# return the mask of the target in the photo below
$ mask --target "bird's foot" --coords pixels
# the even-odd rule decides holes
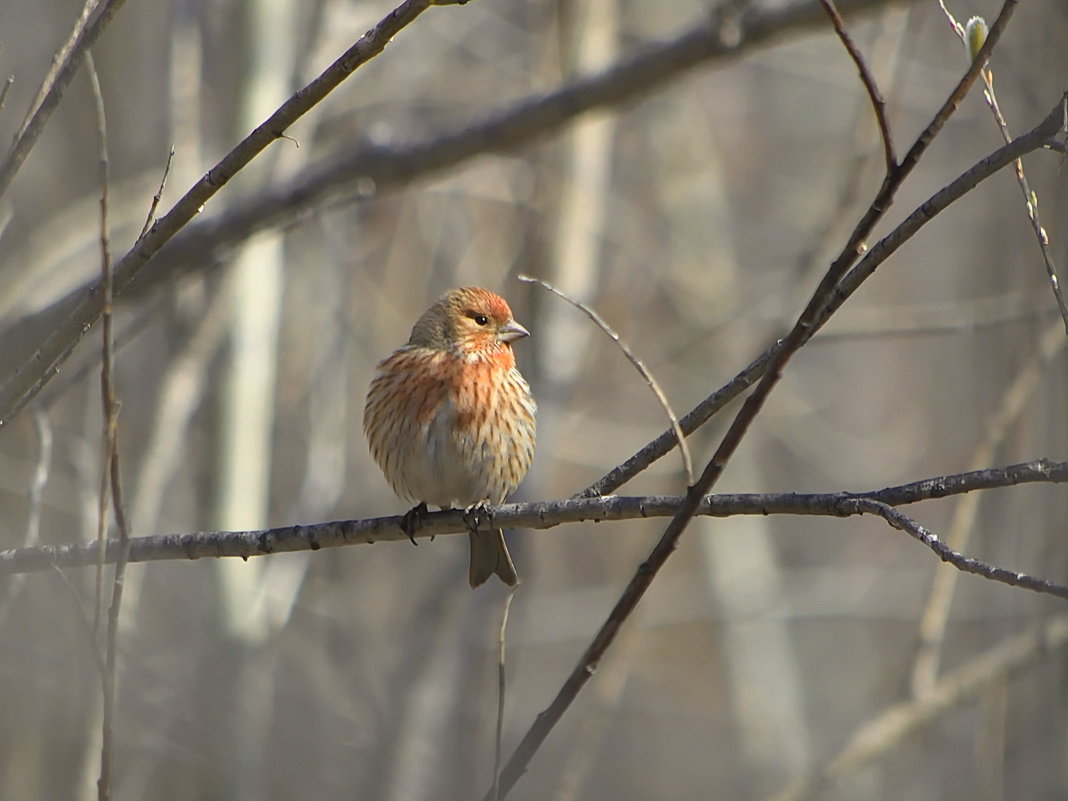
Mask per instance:
[[[407,535],[413,545],[418,546],[415,536],[415,532],[421,527],[429,511],[425,502],[421,502],[404,514],[401,521],[401,528]]]
[[[472,504],[464,508],[462,515],[465,524],[470,532],[477,534],[480,526],[485,521],[492,529],[493,516],[486,501],[482,500]]]

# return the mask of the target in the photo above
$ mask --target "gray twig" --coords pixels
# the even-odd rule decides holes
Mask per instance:
[[[654,394],[665,413],[679,446],[688,487],[693,484],[693,473],[691,457],[684,433],[680,425],[676,414],[661,387],[653,375],[615,330],[595,311],[587,305],[571,297],[546,281],[520,274],[517,279],[524,282],[536,284],[566,301],[584,313],[614,342],[644,379]]]
[[[71,33],[54,60],[53,65],[43,82],[33,103],[4,160],[0,165],[0,197],[4,194],[43,131],[52,114],[58,106],[65,90],[73,78],[82,60],[82,55],[89,52],[96,43],[125,0],[107,0],[93,21],[88,22],[98,5],[98,0],[86,0],[81,13]]]
[[[820,0],[832,22],[835,31],[857,68],[872,105],[883,142],[885,168],[888,175],[898,166],[891,130],[886,112],[886,102],[864,57],[846,29],[845,24],[833,0]]]

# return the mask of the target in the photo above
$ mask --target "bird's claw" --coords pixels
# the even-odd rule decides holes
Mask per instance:
[[[421,527],[423,522],[429,511],[425,502],[421,502],[403,515],[400,526],[407,535],[413,545],[418,546],[418,543],[415,538],[415,532]]]
[[[464,522],[469,531],[477,534],[479,529],[480,524],[484,521],[488,523],[492,526],[492,514],[489,507],[485,501],[480,501],[466,507],[462,513]]]

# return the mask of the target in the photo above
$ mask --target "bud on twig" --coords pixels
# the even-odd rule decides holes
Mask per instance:
[[[969,58],[974,61],[986,40],[989,30],[986,20],[979,16],[973,16],[967,22],[965,28],[964,43],[969,55]]]

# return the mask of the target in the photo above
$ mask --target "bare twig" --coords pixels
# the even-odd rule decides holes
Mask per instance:
[[[929,145],[957,107],[977,75],[979,64],[973,64],[897,167],[888,173],[879,192],[813,293],[809,302],[769,363],[766,371],[733,420],[715,453],[648,557],[639,567],[593,639],[547,709],[539,714],[508,762],[502,775],[502,788],[506,793],[518,780],[541,745],[593,674],[624,623],[630,616],[660,570],[677,547],[680,538],[699,508],[704,497],[715,485],[778,381],[787,363],[809,339],[822,311],[833,299],[835,287],[864,249],[866,240],[892,203],[898,189],[917,164]],[[980,53],[988,57],[1007,24],[1017,0],[1005,0],[1001,13]]]
[[[1031,188],[1027,179],[1021,159],[1017,159],[1014,166],[1018,184],[1022,192],[1028,217],[1042,254],[1048,278],[1064,324],[1066,333],[1068,333],[1068,307],[1061,287],[1050,247],[1049,239],[1039,216],[1037,195]],[[993,86],[993,71],[985,64],[981,74],[985,85],[984,96],[1004,141],[1009,142],[1011,138],[1007,123],[1001,110]],[[985,22],[980,18],[975,18],[969,22],[968,27],[962,29],[943,4],[943,11],[949,17],[954,28],[968,49],[970,45],[968,31],[974,23],[977,32],[981,35],[985,28]]]
[[[5,106],[8,94],[14,82],[14,76],[10,76],[4,80],[2,88],[0,88],[0,112],[2,112]]]
[[[823,223],[810,239],[809,245],[797,258],[797,273],[802,276],[818,274],[823,256],[838,241],[844,228],[849,223],[848,214],[862,202],[861,193],[875,175],[871,166],[872,156],[867,128],[862,122],[870,112],[870,96],[867,92],[863,101],[858,101],[853,112],[854,120],[849,124],[854,130],[852,146],[854,150],[848,163],[844,167],[834,203],[830,206]],[[888,95],[884,100],[884,109],[893,103],[894,95],[900,96],[904,86],[902,66],[910,62],[909,53],[914,47],[918,37],[905,35],[900,37],[888,36],[888,29],[895,27],[888,16],[877,23],[872,51],[887,73],[894,76]],[[897,45],[888,45],[888,41],[897,39]],[[871,69],[877,69],[880,63],[873,63]],[[883,171],[886,164],[884,147]],[[888,46],[893,53],[884,52]],[[916,16],[909,11],[908,18]]]
[[[897,165],[896,155],[891,130],[886,112],[886,103],[864,57],[846,29],[844,21],[832,0],[820,0],[832,22],[836,33],[858,69],[861,80],[869,96],[878,125],[883,145],[886,174],[891,173]]]
[[[155,221],[155,215],[162,198],[175,153],[175,147],[172,145],[169,150],[162,175],[158,190],[153,196],[143,227],[139,235],[139,239],[145,236]]]
[[[944,125],[963,100],[981,71],[982,67],[990,57],[1015,10],[1018,0],[1004,0],[1000,13],[991,27],[987,38],[974,60],[940,109],[929,124],[919,136],[903,159],[894,174],[903,173],[902,177],[908,174]]]
[[[1002,398],[999,408],[985,420],[983,426],[984,436],[970,460],[973,467],[990,463],[1036,393],[1050,363],[1068,344],[1058,324],[1046,330],[1041,338],[1038,350],[1015,374]],[[959,571],[946,568],[936,571],[931,588],[919,620],[918,634],[919,642],[912,666],[911,685],[913,694],[919,698],[934,686],[939,668],[943,642],[955,593]],[[979,515],[979,495],[965,495],[957,503],[946,537],[947,546],[959,551],[968,549]]]
[[[109,174],[106,121],[102,92],[91,51],[85,51],[84,56],[97,122],[99,178],[100,187],[98,225],[98,237],[101,253],[101,267],[103,292],[102,327],[103,333],[101,383],[102,407],[104,415],[103,452],[97,508],[97,542],[102,544],[107,538],[110,497],[109,474],[117,413],[115,397],[111,383],[112,349],[113,345],[111,327],[112,318],[111,267],[108,230]],[[94,635],[99,633],[103,606],[104,561],[97,561],[93,626]]]
[[[932,532],[891,506],[876,500],[868,499],[855,499],[860,511],[881,516],[893,527],[905,532],[929,548],[945,562],[952,565],[960,571],[971,573],[1011,586],[1018,586],[1038,592],[1052,594],[1068,600],[1068,587],[1064,587],[1020,573],[989,565],[975,559],[963,555],[949,547]]]
[[[99,0],[84,0],[83,6],[70,34],[61,46],[58,52],[53,56],[49,70],[44,77],[17,133],[16,138],[25,132],[35,114],[39,111],[49,94],[54,88],[59,74],[72,60],[72,53],[83,35],[91,17],[99,5]]]
[[[115,294],[122,295],[137,275],[137,291],[145,291],[184,272],[208,267],[204,253],[239,242],[257,231],[289,223],[347,189],[355,197],[366,197],[368,184],[378,193],[454,166],[477,155],[514,148],[560,128],[569,121],[594,108],[618,106],[667,86],[684,72],[825,24],[825,16],[817,0],[799,0],[780,7],[751,6],[744,14],[731,13],[726,21],[714,16],[672,40],[633,54],[601,73],[578,80],[554,92],[526,100],[459,131],[405,148],[370,146],[310,167],[295,182],[265,191],[216,216],[194,223],[169,247],[152,271],[142,273],[145,263],[186,224],[225,181],[306,110],[333,87],[324,82],[339,81],[352,70],[378,53],[388,40],[409,23],[413,4],[410,0],[372,30],[332,67],[292,98],[212,170],[115,265]],[[40,329],[52,332],[0,387],[0,427],[7,422],[52,379],[99,313],[99,284],[78,290],[56,306],[65,316]],[[888,0],[847,0],[839,5],[856,12],[886,7]]]
[[[835,289],[830,304],[819,316],[817,324],[822,325],[839,306],[894,252],[921,230],[936,214],[964,196],[982,181],[1007,166],[1020,156],[1044,147],[1062,125],[1065,104],[1068,99],[1067,92],[1059,100],[1048,115],[1030,131],[995,151],[959,176],[924,202],[890,233],[871,248]]]
[[[871,248],[834,290],[831,299],[808,330],[808,338],[814,336],[834,313],[884,261],[937,215],[980,183],[995,174],[1019,156],[1045,146],[1062,125],[1066,95],[1035,128],[978,162],[932,196],[883,239]],[[704,400],[680,419],[680,426],[687,435],[698,429],[727,404],[750,387],[765,374],[771,361],[784,346],[782,341],[769,348],[729,382]],[[671,451],[675,443],[675,433],[669,429],[575,497],[592,497],[613,492]]]
[[[1022,160],[1016,159],[1015,170],[1017,181],[1024,196],[1026,212],[1042,254],[1050,285],[1063,321],[1066,333],[1068,333],[1068,306],[1060,282],[1050,246],[1048,235],[1041,221],[1038,209],[1039,204],[1037,195],[1031,188],[1025,173]],[[987,70],[983,75],[987,85],[986,95],[1004,138],[1008,141],[1010,135],[993,90],[992,77]]]
[[[158,250],[191,220],[230,179],[275,140],[281,138],[287,128],[324,98],[355,70],[380,53],[392,38],[430,6],[430,0],[406,0],[388,14],[318,77],[296,93],[203,176],[135,245],[113,268],[114,292],[120,294]],[[31,357],[0,390],[0,425],[5,424],[50,380],[100,314],[102,299],[102,288],[99,282],[87,290],[67,321],[51,334]]]
[[[494,781],[494,801],[499,799],[500,786],[499,782],[502,751],[503,725],[506,693],[506,635],[511,603],[515,597],[516,587],[511,587],[507,595],[504,604],[499,634],[498,649],[498,701],[495,735],[494,767],[493,771]]]
[[[1041,222],[1038,211],[1038,199],[1036,193],[1031,189],[1024,170],[1022,160],[1017,159],[1014,166],[1018,184],[1023,194],[1027,213],[1042,254],[1050,284],[1063,321],[1066,333],[1068,333],[1068,309],[1059,280],[1049,243],[1048,236]],[[969,37],[969,32],[974,31],[976,36],[985,36],[986,22],[980,17],[971,18],[967,26],[962,26],[948,9],[943,0],[939,0],[942,11],[954,32],[964,45],[970,58],[973,44]],[[984,96],[1004,141],[1009,142],[1012,138],[996,97],[993,85],[993,72],[985,61],[981,73],[985,85]]]
[[[946,5],[944,0],[938,0],[941,9],[952,29],[960,39],[964,39],[965,32],[963,27],[957,21]]]
[[[693,484],[693,470],[690,452],[676,414],[662,389],[650,371],[621,338],[596,311],[585,304],[572,298],[554,286],[540,279],[519,274],[518,279],[524,282],[536,284],[566,301],[584,313],[614,342],[644,379],[654,394],[665,413],[680,449],[688,487]]]
[[[0,197],[4,194],[61,101],[63,93],[76,73],[82,60],[81,56],[94,46],[114,16],[126,0],[107,0],[90,25],[88,21],[98,6],[98,0],[86,0],[81,13],[71,33],[54,60],[52,68],[44,80],[22,126],[0,167]]]
[[[114,751],[114,727],[118,624],[129,544],[129,534],[126,524],[119,478],[119,461],[117,439],[119,406],[113,382],[112,285],[112,267],[110,258],[108,205],[109,169],[107,128],[103,96],[91,52],[87,50],[84,57],[95,103],[98,126],[101,195],[100,200],[100,235],[102,284],[102,357],[101,380],[102,411],[104,416],[103,463],[99,496],[98,543],[104,543],[107,527],[107,505],[109,496],[113,503],[119,537],[119,547],[113,577],[111,601],[108,609],[104,666],[102,677],[103,704],[100,771],[97,784],[99,801],[110,801]],[[98,594],[96,609],[100,609],[102,561],[98,560]],[[96,619],[94,625],[94,632],[100,620]]]

